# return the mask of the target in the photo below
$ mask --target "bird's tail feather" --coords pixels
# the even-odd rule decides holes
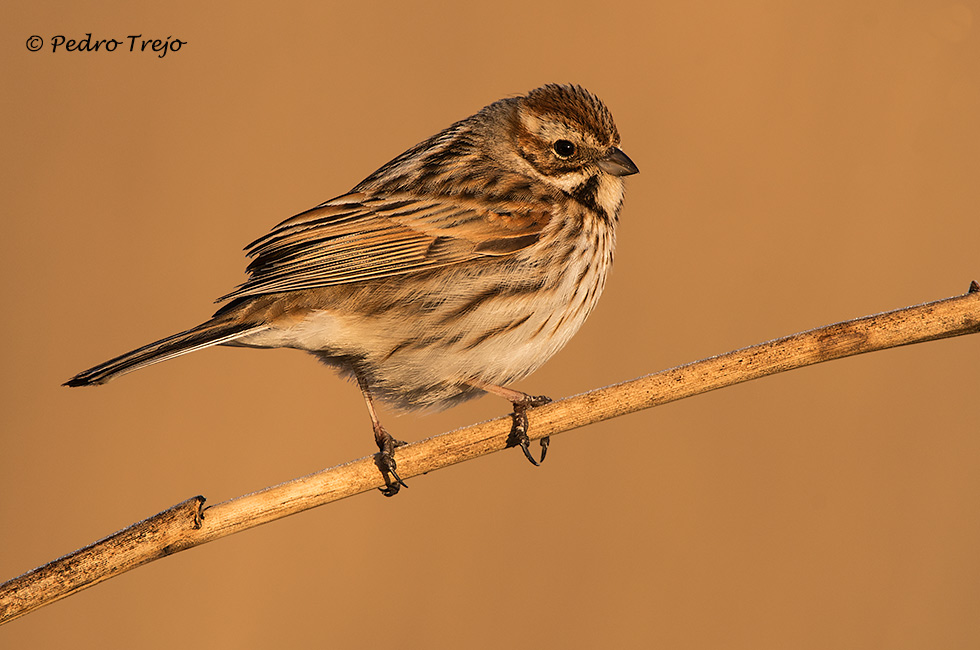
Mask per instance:
[[[209,321],[196,327],[149,344],[112,359],[76,375],[62,385],[72,387],[102,384],[120,375],[188,353],[211,346],[228,343],[247,335],[268,328],[266,325]]]

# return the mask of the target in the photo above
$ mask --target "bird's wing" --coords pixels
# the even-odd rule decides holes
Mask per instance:
[[[245,250],[252,260],[247,269],[250,277],[239,288],[218,300],[343,284],[404,274],[455,264],[482,257],[507,255],[535,243],[552,214],[547,210],[530,208],[526,203],[494,201],[493,205],[476,198],[448,196],[422,197],[405,193],[374,196],[363,193],[351,193],[331,200],[282,222],[268,234],[249,245]]]

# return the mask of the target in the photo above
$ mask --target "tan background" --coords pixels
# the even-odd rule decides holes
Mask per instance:
[[[5,8],[1,42],[3,78],[0,396],[0,579],[9,578],[197,493],[219,502],[371,451],[369,423],[356,390],[299,352],[217,349],[163,364],[98,389],[68,390],[58,385],[80,369],[205,319],[214,299],[243,279],[242,247],[281,219],[342,192],[402,150],[495,99],[553,81],[581,82],[609,103],[640,174],[630,180],[614,274],[600,307],[569,347],[520,388],[564,396],[815,326],[964,292],[980,271],[977,252],[980,197],[980,3],[867,1],[799,2],[519,2],[480,4],[260,3],[136,9],[129,2],[79,6],[21,2]],[[417,479],[397,500],[364,495],[159,561],[0,628],[2,648],[361,647],[977,648],[980,644],[980,338],[970,337],[878,353],[770,378],[560,436],[545,467],[534,470],[514,450]],[[81,36],[170,36],[189,42],[176,54],[28,52],[24,43],[31,34]],[[386,417],[397,437],[411,440],[507,412],[505,403],[490,397],[440,415]]]

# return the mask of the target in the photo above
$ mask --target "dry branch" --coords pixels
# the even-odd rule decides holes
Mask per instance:
[[[969,294],[819,328],[681,366],[535,408],[529,412],[529,437],[538,439],[611,418],[787,370],[872,351],[980,332],[980,286],[973,282]],[[340,499],[381,487],[384,483],[372,457],[366,457],[206,508],[203,497],[195,497],[97,542],[0,585],[0,624],[109,578],[169,554]],[[511,424],[509,418],[499,418],[399,447],[395,453],[401,477],[413,477],[506,448]]]

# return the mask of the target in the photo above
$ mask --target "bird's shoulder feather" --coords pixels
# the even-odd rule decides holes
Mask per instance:
[[[508,255],[534,244],[551,218],[551,211],[547,205],[497,199],[491,201],[475,196],[421,196],[408,193],[388,193],[381,195],[358,192],[337,197],[280,223],[269,233],[245,248],[252,260],[247,269],[250,277],[239,288],[219,300],[351,283],[422,271],[473,260],[485,256]]]

